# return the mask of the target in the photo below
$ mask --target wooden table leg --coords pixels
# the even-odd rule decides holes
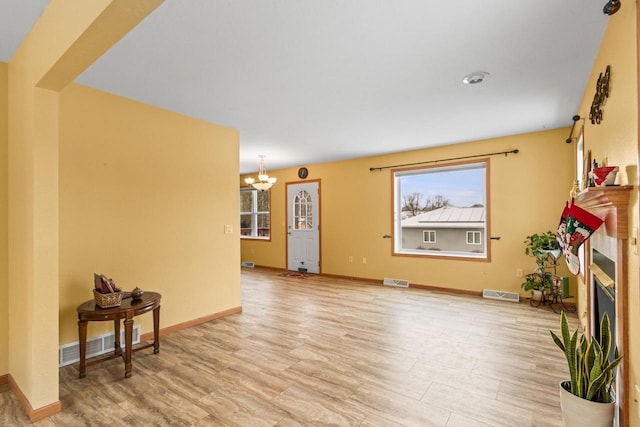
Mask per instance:
[[[78,320],[79,340],[80,355],[79,368],[79,378],[84,378],[86,375],[86,345],[87,329],[87,325],[88,321],[84,320]]]
[[[132,336],[133,324],[134,322],[132,318],[128,318],[124,320],[125,332],[125,378],[131,377],[132,365]]]
[[[114,322],[114,354],[117,355],[121,355],[122,351],[120,339],[121,335],[120,328],[120,319],[115,319]]]
[[[154,354],[158,354],[160,345],[159,338],[159,324],[160,310],[160,306],[159,306],[153,310],[154,335]]]

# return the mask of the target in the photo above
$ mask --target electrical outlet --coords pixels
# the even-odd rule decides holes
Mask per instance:
[[[516,271],[516,277],[522,278],[523,276],[523,269],[519,268],[517,268]]]
[[[227,224],[225,225],[224,226],[224,234],[232,234],[233,229],[232,225],[228,224]]]
[[[353,256],[349,256],[348,258],[348,262],[351,263],[353,263]]]
[[[368,258],[364,257],[362,259],[362,264],[367,264],[367,259]]]

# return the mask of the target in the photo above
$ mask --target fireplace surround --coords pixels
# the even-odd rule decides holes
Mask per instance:
[[[609,317],[611,324],[613,342],[617,344],[616,335],[616,298],[617,300],[615,281],[615,260],[601,252],[592,246],[592,253],[591,251],[592,262],[590,266],[591,270],[592,290],[591,299],[593,308],[591,322],[593,329],[593,335],[599,342],[600,338],[599,320],[606,313]],[[614,348],[612,348],[608,356],[610,361],[614,361]]]
[[[600,317],[607,310],[612,321],[612,330],[616,344],[624,358],[619,366],[616,386],[617,416],[618,426],[625,427],[629,425],[629,398],[630,394],[628,349],[629,345],[628,330],[628,274],[627,276],[629,227],[628,223],[629,199],[633,186],[589,187],[575,197],[575,204],[603,219],[604,223],[584,245],[584,270],[578,278],[584,288],[585,301],[579,301],[581,313],[586,314],[581,320],[587,336],[596,335]]]

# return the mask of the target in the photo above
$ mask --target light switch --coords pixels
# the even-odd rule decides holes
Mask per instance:
[[[232,234],[233,230],[232,225],[228,224],[227,223],[224,227],[224,234]]]

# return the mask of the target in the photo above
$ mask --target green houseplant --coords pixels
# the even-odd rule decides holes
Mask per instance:
[[[543,272],[537,271],[532,273],[525,275],[525,281],[521,285],[522,289],[526,291],[544,291],[550,288],[552,284],[552,280],[550,276]]]
[[[615,346],[613,361],[608,360],[612,344],[609,316],[605,313],[601,319],[599,340],[593,338],[589,340],[583,335],[578,336],[578,331],[570,332],[566,315],[563,310],[561,317],[561,338],[552,331],[550,333],[556,345],[564,352],[568,365],[571,380],[561,382],[560,387],[562,414],[566,426],[612,426],[615,404],[612,394],[615,385],[616,369],[623,358]]]
[[[534,272],[526,275],[524,281],[521,285],[522,289],[526,291],[540,291],[543,293],[551,287],[553,283],[552,279],[545,271],[545,267],[550,255],[556,260],[559,254],[556,236],[552,231],[547,231],[539,234],[533,234],[526,237],[525,244],[525,254],[529,256],[533,256],[538,267]],[[552,252],[558,251],[557,255]]]
[[[535,257],[536,263],[539,267],[543,267],[546,261],[549,251],[557,250],[558,246],[555,233],[551,231],[547,231],[540,234],[533,234],[526,237],[525,244],[525,254],[531,256]]]

